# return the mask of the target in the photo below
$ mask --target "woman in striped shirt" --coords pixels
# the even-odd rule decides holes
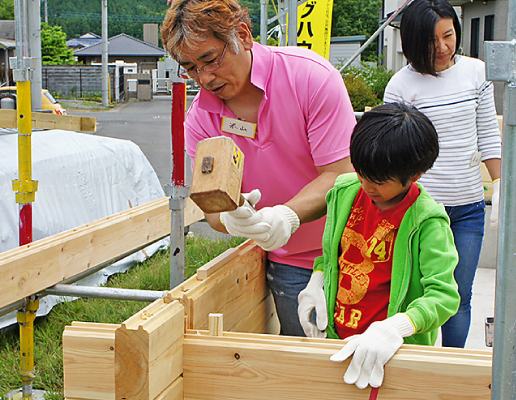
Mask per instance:
[[[480,161],[484,162],[493,181],[494,191],[491,218],[491,227],[497,227],[499,186],[501,159],[501,142],[494,102],[492,82],[485,81],[485,68],[482,60],[456,55],[460,42],[460,22],[454,10],[447,0],[415,0],[406,8],[401,21],[401,34],[403,53],[410,63],[393,76],[386,88],[384,102],[407,102],[427,115],[435,126],[439,136],[440,151],[434,166],[421,177],[420,181],[435,200],[444,204],[450,220],[459,259],[455,272],[461,298],[460,310],[442,326],[442,346],[464,347],[470,327],[472,286],[479,259],[484,232],[485,207],[480,165]]]

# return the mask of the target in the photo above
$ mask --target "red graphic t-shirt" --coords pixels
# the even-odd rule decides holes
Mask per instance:
[[[339,257],[339,282],[334,315],[336,331],[341,339],[357,334],[363,333],[371,323],[387,318],[392,267],[392,254],[395,240],[399,226],[406,212],[418,197],[420,192],[418,186],[413,183],[404,199],[394,207],[381,211],[361,188],[358,192],[340,242]]]

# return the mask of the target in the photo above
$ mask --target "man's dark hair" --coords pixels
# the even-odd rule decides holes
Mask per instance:
[[[414,0],[406,9],[403,13],[401,20],[400,29],[403,53],[415,70],[423,74],[438,75],[434,68],[435,48],[435,28],[436,24],[441,18],[452,19],[456,37],[455,55],[460,47],[461,33],[461,28],[459,19],[455,11],[451,5],[447,0]]]
[[[351,138],[350,149],[351,160],[356,172],[366,179],[377,184],[397,178],[404,186],[410,178],[431,168],[439,152],[438,135],[431,121],[422,113],[412,106],[400,103],[389,103],[378,106],[363,114],[355,127]]]

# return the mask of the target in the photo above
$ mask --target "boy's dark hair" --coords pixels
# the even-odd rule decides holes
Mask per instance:
[[[435,46],[435,28],[436,24],[441,18],[452,19],[455,31],[456,41],[455,55],[460,47],[461,33],[461,28],[459,19],[455,11],[451,5],[447,0],[414,0],[406,9],[403,13],[401,20],[400,29],[403,53],[415,70],[423,74],[438,75],[434,68]]]
[[[422,113],[412,106],[400,103],[389,103],[378,106],[363,114],[355,127],[351,138],[350,149],[351,160],[356,172],[366,179],[377,184],[397,178],[404,186],[410,178],[431,168],[439,152],[438,135],[431,121]]]

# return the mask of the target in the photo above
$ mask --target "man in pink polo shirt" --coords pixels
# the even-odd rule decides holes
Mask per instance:
[[[325,196],[339,175],[353,170],[349,160],[349,142],[356,119],[340,73],[324,58],[307,49],[295,47],[269,47],[253,42],[248,13],[234,0],[176,0],[168,12],[162,28],[163,45],[187,72],[202,88],[188,111],[185,123],[186,151],[194,159],[197,141],[223,135],[232,138],[245,155],[245,164],[242,191],[257,211],[245,205],[232,212],[206,215],[206,219],[214,230],[253,239],[268,252],[267,282],[273,293],[283,334],[305,336],[297,315],[297,296],[310,280],[314,260],[321,252],[326,207]]]

